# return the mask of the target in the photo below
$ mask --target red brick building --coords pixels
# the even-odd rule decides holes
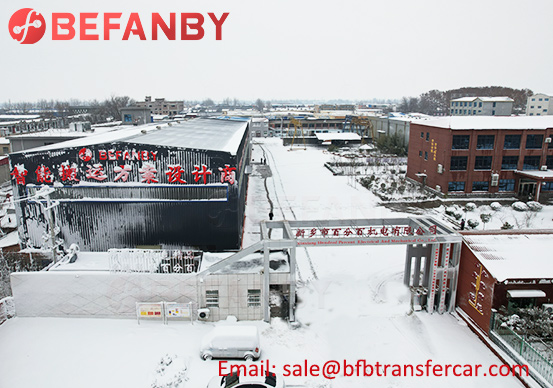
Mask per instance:
[[[545,116],[521,117],[446,117],[424,122],[412,122],[410,129],[407,177],[448,195],[475,193],[482,195],[493,193],[515,194],[525,198],[532,197],[537,200],[541,194],[553,195],[553,164],[553,116]]]
[[[463,236],[456,300],[456,305],[464,311],[485,333],[489,332],[493,309],[499,310],[501,306],[508,308],[516,307],[537,306],[553,303],[553,267],[550,259],[553,248],[553,231],[533,230],[510,231],[480,231],[462,232]]]

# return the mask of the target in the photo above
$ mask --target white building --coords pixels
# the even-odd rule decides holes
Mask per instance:
[[[529,116],[534,116],[549,115],[553,114],[553,98],[552,96],[540,93],[527,98],[526,114]]]
[[[461,98],[450,100],[450,115],[455,116],[511,116],[514,100],[508,97],[463,97]]]

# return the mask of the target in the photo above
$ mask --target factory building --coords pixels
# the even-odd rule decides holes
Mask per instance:
[[[165,249],[191,247],[207,250],[239,249],[241,244],[247,184],[247,173],[250,156],[249,134],[250,124],[247,120],[196,119],[191,121],[153,126],[137,126],[10,154],[10,168],[21,241],[35,247],[44,246],[45,241],[62,241],[65,248],[76,242],[83,251],[105,251],[111,248],[154,248]],[[50,186],[50,194],[40,189],[44,186]]]

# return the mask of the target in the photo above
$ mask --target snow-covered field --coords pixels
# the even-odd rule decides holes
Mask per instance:
[[[406,248],[402,246],[376,247],[344,247],[298,249],[299,279],[297,319],[301,325],[295,329],[279,319],[273,319],[272,323],[255,322],[262,332],[262,360],[267,360],[280,372],[283,365],[297,363],[322,364],[328,360],[347,360],[351,365],[361,358],[370,363],[425,364],[429,359],[434,364],[482,364],[484,368],[501,363],[457,316],[420,313],[409,315],[409,297],[401,282]],[[214,325],[210,323],[172,322],[166,326],[154,321],[138,323],[134,320],[15,318],[0,326],[0,387],[18,388],[37,387],[51,388],[78,387],[152,387],[155,379],[170,381],[159,372],[164,365],[161,361],[167,355],[171,356],[173,369],[185,376],[180,387],[203,388],[218,371],[217,361],[203,362],[198,355],[201,338]],[[244,248],[259,240],[259,221],[268,217],[271,201],[276,219],[380,218],[402,216],[378,204],[378,199],[367,190],[344,176],[333,176],[323,165],[330,157],[319,149],[289,151],[278,139],[255,139],[253,159],[257,162],[266,157],[268,167],[255,165],[249,187]],[[513,377],[389,377],[339,377],[331,381],[320,377],[287,377],[286,384],[310,387],[435,387],[445,385],[452,387],[482,386],[507,388],[523,386]],[[538,213],[550,218],[551,209],[547,208]],[[438,217],[443,210],[437,209],[431,212]],[[487,229],[497,224],[489,222]]]

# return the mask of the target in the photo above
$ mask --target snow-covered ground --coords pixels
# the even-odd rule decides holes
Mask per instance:
[[[350,364],[365,358],[368,363],[425,364],[429,359],[434,364],[481,364],[484,368],[501,363],[456,315],[443,315],[420,312],[409,315],[409,297],[401,282],[406,248],[402,246],[359,247],[298,249],[299,279],[297,319],[301,326],[295,329],[277,318],[270,323],[255,322],[262,332],[262,360],[267,360],[280,372],[284,364],[305,363],[322,365],[326,360],[347,360]],[[218,371],[218,361],[203,362],[198,355],[201,339],[214,324],[208,323],[171,322],[167,327],[156,321],[137,322],[130,320],[28,318],[14,318],[0,326],[0,387],[20,388],[33,387],[55,388],[74,387],[151,387],[169,354],[178,372],[187,369],[181,387],[203,388]],[[244,248],[259,240],[259,221],[267,218],[272,202],[275,219],[381,218],[403,216],[377,204],[379,199],[346,176],[333,176],[323,165],[330,156],[315,148],[291,151],[277,139],[255,139],[253,159],[257,162],[266,157],[268,166],[255,165],[249,184]],[[315,388],[328,387],[430,387],[446,385],[453,388],[481,385],[506,388],[523,386],[513,377],[339,377],[331,381],[320,377],[287,377],[285,383]]]

